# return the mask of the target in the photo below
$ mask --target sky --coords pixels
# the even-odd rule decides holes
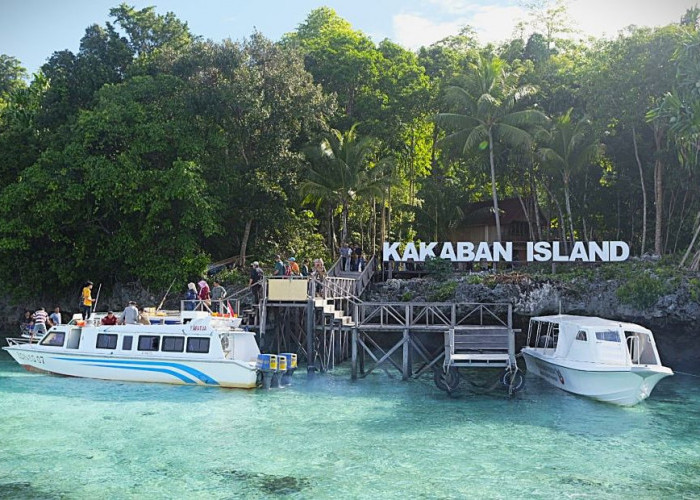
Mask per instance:
[[[217,42],[227,38],[239,40],[248,36],[256,29],[272,40],[278,40],[283,34],[294,30],[306,17],[311,10],[325,5],[332,8],[342,17],[377,42],[387,38],[410,49],[416,49],[455,34],[467,24],[474,28],[481,42],[498,42],[511,38],[516,24],[527,17],[524,0],[325,0],[261,0],[255,1],[227,0],[133,0],[125,2],[139,9],[154,5],[158,13],[174,12],[179,19],[186,21],[194,34]],[[122,0],[3,0],[0,12],[0,53],[16,57],[30,73],[37,71],[53,52],[66,49],[76,52],[86,28],[92,24],[103,24],[109,20],[109,10]],[[632,24],[640,26],[659,26],[678,21],[687,8],[700,4],[700,0],[569,0],[569,16],[582,36],[614,36],[622,29]]]

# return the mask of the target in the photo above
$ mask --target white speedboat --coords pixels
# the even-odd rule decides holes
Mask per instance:
[[[111,380],[187,384],[242,388],[255,388],[258,374],[256,363],[260,352],[253,333],[240,328],[240,318],[213,315],[198,311],[183,311],[181,321],[174,325],[169,323],[146,325],[100,325],[97,317],[87,321],[72,321],[68,324],[55,326],[37,343],[8,338],[8,346],[3,347],[19,364],[29,370],[69,376]]]
[[[527,346],[522,349],[528,372],[537,375],[556,387],[572,393],[590,397],[601,401],[628,406],[636,404],[647,398],[660,380],[674,374],[670,368],[662,366],[652,332],[639,325],[593,317],[566,315],[531,317],[528,332]]]

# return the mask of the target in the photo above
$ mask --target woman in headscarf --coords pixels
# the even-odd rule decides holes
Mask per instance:
[[[207,306],[211,305],[210,289],[209,286],[205,280],[201,280],[198,284],[200,288],[198,297],[200,301],[204,302]]]
[[[195,283],[191,282],[188,285],[188,289],[185,296],[184,310],[191,311],[195,309],[195,302],[197,298],[197,292]]]

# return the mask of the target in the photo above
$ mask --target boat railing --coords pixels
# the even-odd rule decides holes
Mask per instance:
[[[640,339],[637,335],[632,335],[627,337],[627,344],[629,356],[631,364],[636,365],[640,365]]]
[[[559,327],[558,323],[538,321],[531,321],[528,328],[527,347],[540,348],[546,350],[550,349],[554,350],[557,345],[559,331]],[[543,325],[547,325],[546,326],[543,333]]]

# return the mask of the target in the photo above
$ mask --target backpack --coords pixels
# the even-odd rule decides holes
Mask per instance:
[[[262,281],[262,280],[264,276],[263,270],[259,267],[255,269],[257,279],[256,282]]]

